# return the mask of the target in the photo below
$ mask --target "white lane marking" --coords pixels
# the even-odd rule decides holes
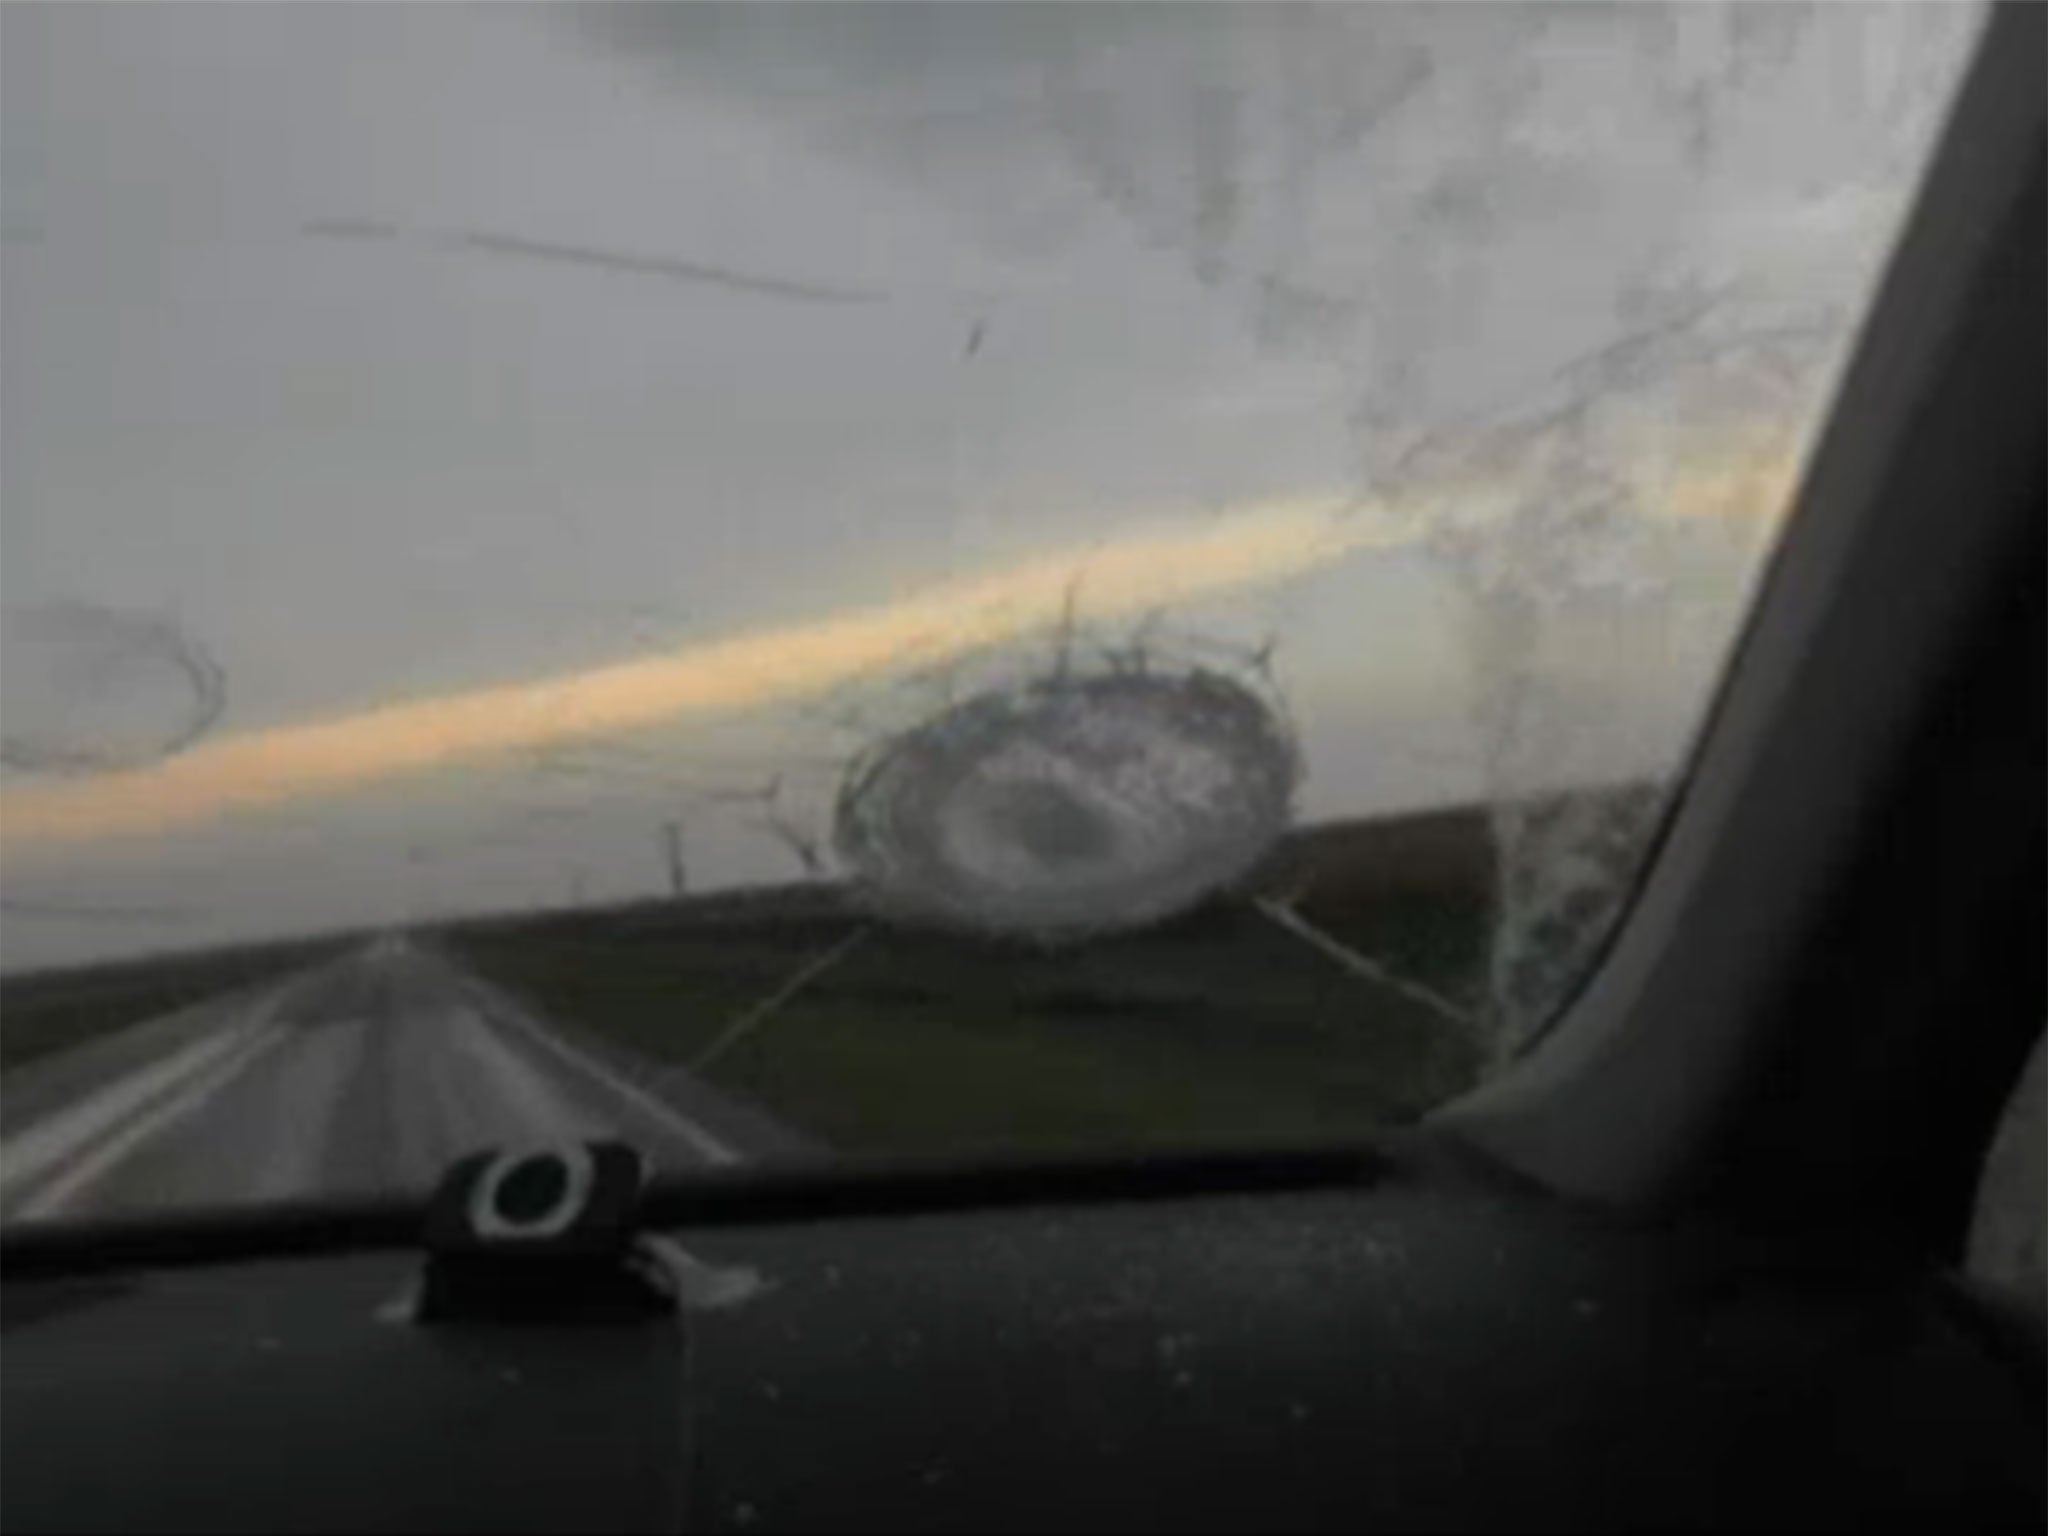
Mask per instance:
[[[84,1102],[87,1098],[135,1071],[168,1058],[168,1051],[143,1048],[125,1072],[96,1080],[89,1069],[94,1062],[136,1055],[138,1043],[153,1043],[160,1036],[183,1036],[185,1045],[206,1039],[229,1027],[233,1013],[219,996],[210,998],[110,1032],[76,1046],[33,1061],[0,1076],[0,1132],[17,1125],[38,1126]],[[56,1104],[23,1114],[5,1106],[7,1098],[20,1082],[75,1069],[80,1065],[87,1067],[83,1088],[58,1097]],[[211,1026],[190,1034],[194,1024],[204,1024],[208,1015],[215,1016]],[[4,1187],[4,1172],[0,1172],[0,1187]]]
[[[283,1041],[286,1033],[281,1025],[269,1024],[250,1032],[238,1032],[235,1049],[174,1091],[131,1118],[114,1134],[105,1138],[26,1199],[12,1214],[21,1219],[37,1219],[59,1214],[146,1143],[196,1112],[265,1053]]]
[[[486,1016],[490,1024],[509,1026],[603,1089],[634,1105],[674,1135],[687,1142],[705,1160],[722,1165],[745,1161],[743,1155],[665,1102],[564,1043],[550,1032],[509,1007],[493,1007]]]
[[[70,1104],[42,1117],[0,1143],[0,1199],[4,1199],[81,1152],[151,1105],[235,1050],[254,1032],[268,1026],[269,1011],[266,1007],[255,1022],[235,1028],[227,1023],[178,1050],[150,1061]]]

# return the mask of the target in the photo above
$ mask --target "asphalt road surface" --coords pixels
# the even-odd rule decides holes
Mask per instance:
[[[427,1191],[451,1163],[469,1151],[591,1137],[623,1137],[667,1171],[727,1165],[800,1149],[802,1144],[767,1119],[676,1073],[661,1074],[593,1043],[569,1038],[443,957],[391,936],[327,966],[120,1031],[54,1059],[16,1070],[0,1086],[0,1220],[75,1219],[234,1203]]]

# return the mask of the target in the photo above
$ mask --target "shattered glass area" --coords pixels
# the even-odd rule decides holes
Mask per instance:
[[[1208,667],[1174,672],[1055,673],[1012,690],[982,693],[877,746],[852,766],[838,800],[835,847],[882,912],[1039,938],[1074,937],[1142,925],[1181,911],[1249,870],[1285,828],[1299,766],[1279,712],[1247,683]]]
[[[1669,645],[1672,636],[1707,630],[1732,639],[1740,590],[1686,581],[1688,560],[1704,529],[1760,540],[1770,526],[1755,510],[1789,499],[1804,440],[1839,358],[1834,328],[1719,299],[1574,361],[1513,406],[1437,431],[1394,458],[1383,474],[1390,506],[1431,508],[1415,537],[1463,600],[1463,631],[1475,678],[1469,711],[1485,774],[1496,889],[1489,972],[1490,1001],[1500,1055],[1521,1050],[1589,970],[1622,913],[1665,808],[1666,787],[1652,778],[1624,785],[1573,783],[1569,765],[1594,742],[1625,758],[1655,762],[1660,746],[1620,709],[1589,709],[1555,641],[1561,630],[1599,626]],[[1705,696],[1710,651],[1686,683]]]
[[[74,603],[0,609],[0,694],[5,700],[5,721],[0,726],[0,765],[15,773],[60,776],[95,774],[146,766],[176,754],[206,735],[225,709],[225,677],[219,665],[171,620]]]
[[[1207,6],[1162,19],[1135,7],[888,12],[799,28],[768,18],[594,10],[591,29],[704,83],[691,64],[721,56],[800,134],[961,219],[1012,274],[1052,269],[1104,212],[1246,329],[1260,358],[1313,366],[1345,419],[1354,516],[1398,525],[1454,604],[1477,792],[1492,848],[1487,1011],[1501,1055],[1523,1047],[1593,964],[1627,901],[1840,367],[1887,244],[1980,17],[1971,6]],[[864,831],[839,844],[907,910],[950,911],[959,859],[993,858],[992,807],[962,812],[980,840],[967,854],[905,796],[919,839],[884,856]],[[889,763],[876,791],[953,781],[937,721]],[[1647,674],[1671,708],[1649,710],[1588,681],[1598,671]],[[972,322],[969,357],[1012,321],[993,301]],[[868,81],[874,93],[824,102],[815,89],[823,78]],[[1069,764],[1059,803],[1078,803]]]

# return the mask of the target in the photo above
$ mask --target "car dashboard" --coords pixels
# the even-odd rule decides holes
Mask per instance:
[[[0,1516],[9,1530],[871,1529],[1396,1530],[1448,1528],[2039,1525],[2045,1503],[2041,1356],[1949,1278],[1706,1229],[1625,1225],[1437,1165],[1388,1157],[1303,1187],[1047,1201],[838,1203],[839,1215],[651,1226],[646,1238],[672,1275],[674,1305],[641,1317],[423,1319],[419,1253],[402,1249],[174,1265],[98,1265],[69,1274],[48,1245],[8,1268]]]

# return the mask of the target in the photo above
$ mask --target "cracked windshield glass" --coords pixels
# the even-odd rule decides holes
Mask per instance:
[[[1418,1117],[1521,1051],[1571,997],[1625,912],[1982,17],[1959,6],[139,7],[4,7],[0,873],[0,1217],[17,1222],[427,1190],[465,1152],[613,1136],[664,1172],[882,1155],[943,1158],[1354,1140]]]

